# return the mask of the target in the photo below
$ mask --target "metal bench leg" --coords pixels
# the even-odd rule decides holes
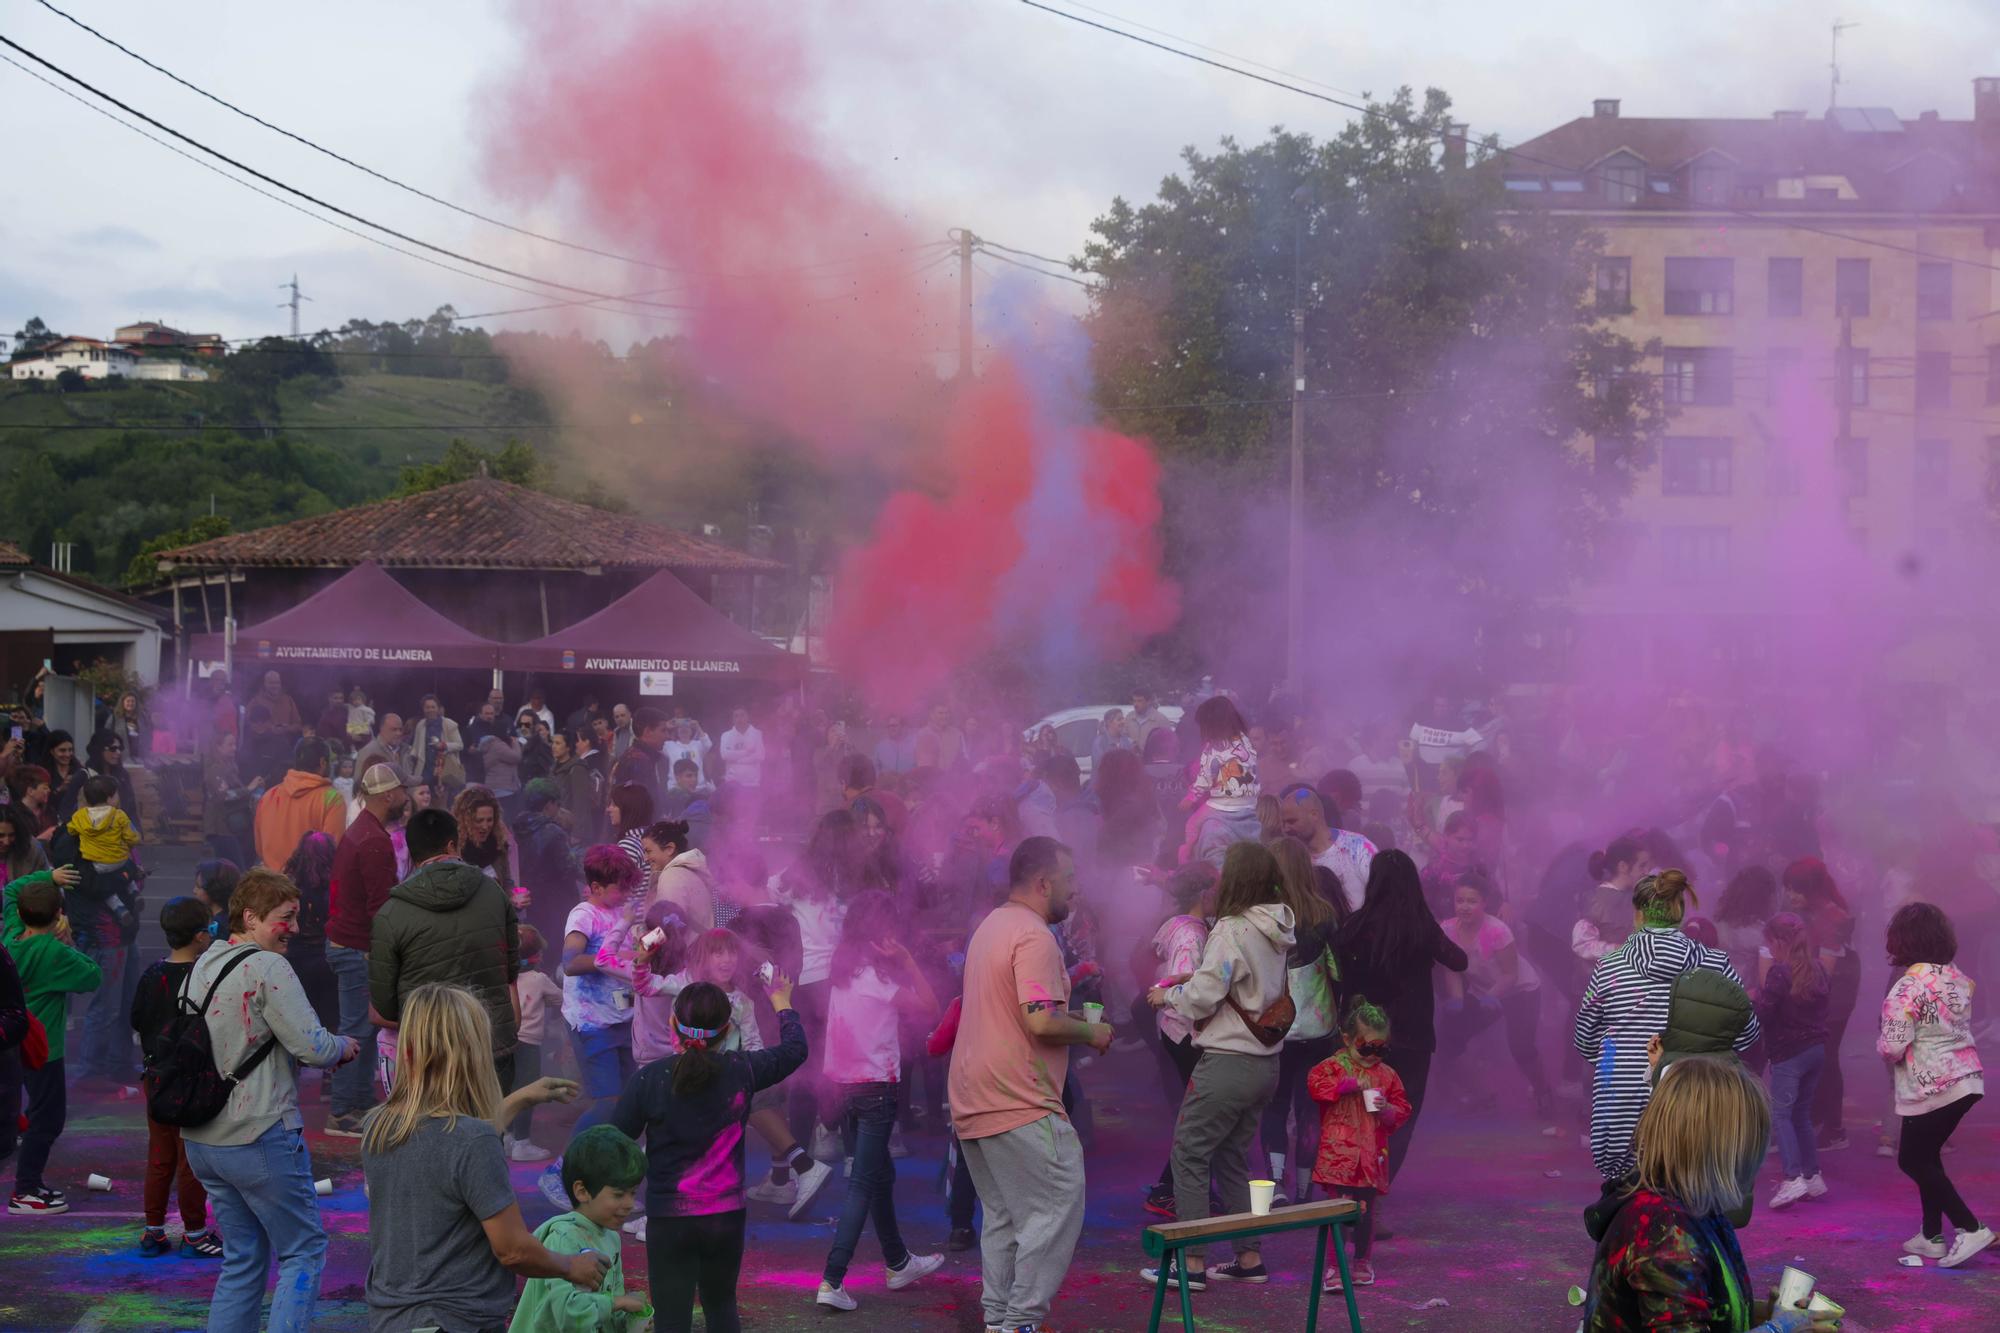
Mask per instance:
[[[1362,1328],[1354,1292],[1354,1285],[1349,1265],[1346,1248],[1341,1232],[1345,1222],[1335,1221],[1332,1227],[1336,1261],[1340,1272],[1351,1333],[1361,1333]]]
[[[1316,1229],[1316,1245],[1314,1262],[1309,1274],[1309,1290],[1308,1333],[1315,1333],[1318,1327],[1321,1292],[1328,1237],[1328,1228],[1323,1226]]]
[[[1186,1246],[1182,1246],[1177,1252],[1176,1266],[1184,1333],[1192,1333],[1195,1327],[1190,1293],[1188,1283]]]
[[[1161,1259],[1159,1268],[1156,1274],[1155,1291],[1147,1333],[1158,1333],[1163,1313],[1167,1289],[1167,1262],[1173,1251],[1169,1248]]]

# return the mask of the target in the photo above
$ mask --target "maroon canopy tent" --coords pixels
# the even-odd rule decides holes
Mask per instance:
[[[529,642],[503,645],[501,663],[504,669],[555,673],[631,674],[717,680],[728,678],[785,681],[797,678],[803,659],[773,646],[733,622],[671,574],[662,570],[596,613],[560,631]],[[671,693],[671,681],[665,689],[648,692]]]
[[[462,627],[421,601],[373,562],[365,562],[291,608],[256,625],[238,628],[233,657],[238,668],[282,664],[493,669],[504,646]],[[222,634],[199,634],[191,640],[196,656],[219,661],[225,654]]]

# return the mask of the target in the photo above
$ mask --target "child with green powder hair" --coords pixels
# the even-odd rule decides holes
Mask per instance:
[[[1308,1093],[1322,1108],[1321,1138],[1311,1178],[1331,1197],[1352,1199],[1362,1203],[1361,1220],[1347,1230],[1353,1242],[1352,1278],[1356,1286],[1372,1285],[1375,1279],[1371,1261],[1375,1199],[1389,1190],[1388,1143],[1392,1133],[1412,1112],[1399,1074],[1383,1060],[1389,1049],[1390,1019],[1384,1010],[1358,994],[1349,999],[1342,1021],[1343,1048],[1314,1068],[1308,1078]],[[1330,1264],[1324,1276],[1323,1290],[1334,1293],[1342,1289],[1338,1264]]]
[[[612,1125],[596,1125],[572,1138],[561,1159],[562,1183],[573,1204],[572,1211],[554,1216],[535,1230],[535,1237],[553,1254],[599,1253],[609,1261],[602,1285],[592,1292],[561,1278],[534,1278],[527,1282],[507,1333],[582,1333],[587,1330],[622,1333],[652,1309],[643,1295],[624,1291],[620,1229],[634,1211],[648,1164],[640,1145]]]

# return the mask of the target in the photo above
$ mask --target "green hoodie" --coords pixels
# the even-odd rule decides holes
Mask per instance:
[[[41,1022],[47,1034],[50,1062],[64,1059],[66,1051],[65,1033],[69,995],[97,990],[103,980],[100,965],[51,934],[17,937],[6,945],[15,962],[30,1013]]]
[[[527,1280],[507,1333],[579,1333],[588,1329],[624,1333],[632,1316],[611,1309],[616,1299],[625,1294],[621,1255],[623,1239],[618,1232],[600,1227],[574,1210],[551,1218],[534,1231],[537,1239],[553,1254],[577,1254],[589,1250],[607,1258],[609,1266],[602,1284],[596,1292],[585,1292],[563,1278],[540,1278]]]
[[[440,982],[465,986],[483,1003],[491,1020],[496,1057],[514,1050],[518,1032],[509,988],[519,973],[519,920],[510,895],[497,882],[463,860],[445,859],[425,863],[390,891],[389,898],[372,922],[369,956],[370,999],[375,1009],[390,1022],[399,1021],[405,996],[421,983]]]

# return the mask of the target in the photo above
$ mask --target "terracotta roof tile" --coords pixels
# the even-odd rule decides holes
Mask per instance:
[[[475,478],[411,496],[386,500],[240,534],[233,534],[162,553],[162,563],[182,567],[346,567],[372,560],[386,567],[506,568],[556,570],[599,568],[676,569],[715,572],[773,572],[783,566],[701,536],[488,478]]]
[[[31,557],[23,550],[13,543],[0,540],[0,566],[25,566],[33,563]]]

